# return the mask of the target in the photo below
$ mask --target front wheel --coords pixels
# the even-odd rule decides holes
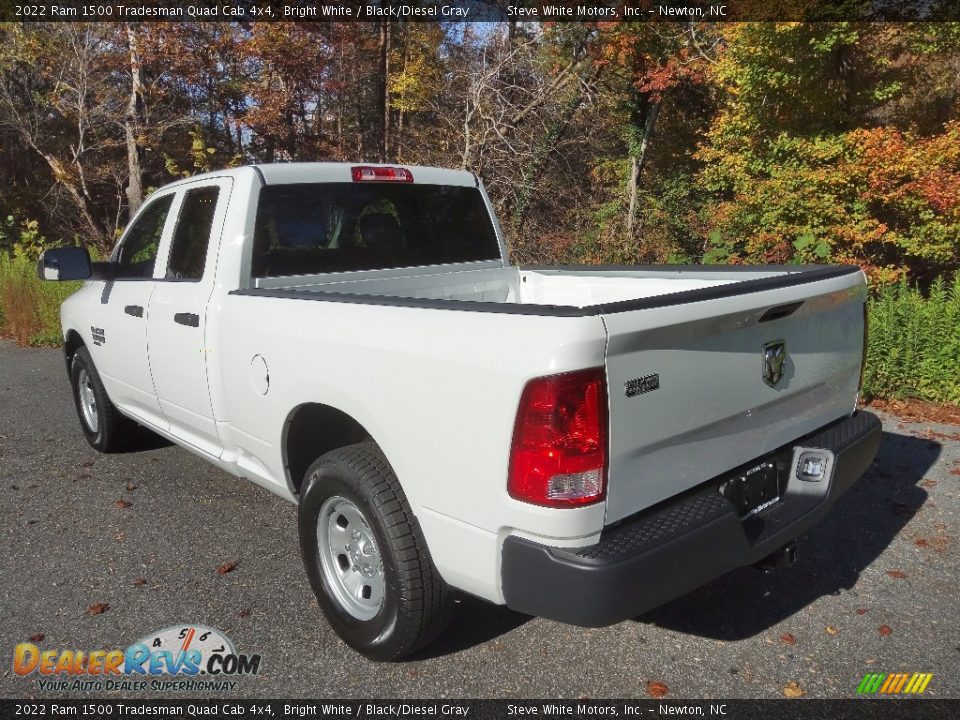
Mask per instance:
[[[315,461],[306,472],[298,517],[301,552],[309,580],[323,611],[335,631],[351,647],[373,660],[396,660],[430,643],[445,626],[451,605],[450,591],[435,569],[417,521],[390,466],[375,444],[366,442],[334,450]]]
[[[86,347],[81,347],[75,352],[70,369],[70,376],[74,399],[82,430],[89,444],[100,452],[114,452],[127,447],[136,424],[119,413],[109,398],[90,355]]]

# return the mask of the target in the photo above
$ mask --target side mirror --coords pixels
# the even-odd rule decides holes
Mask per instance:
[[[86,248],[78,247],[64,247],[45,250],[39,257],[37,267],[39,279],[60,281],[89,279],[93,273],[89,254]]]

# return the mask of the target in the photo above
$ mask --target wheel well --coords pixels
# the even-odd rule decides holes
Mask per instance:
[[[84,346],[82,338],[76,330],[70,330],[64,342],[63,348],[67,371],[69,374],[73,358],[78,349]]]
[[[310,403],[300,406],[289,416],[284,435],[284,459],[289,483],[298,494],[307,468],[320,456],[335,449],[366,440],[371,436],[362,425],[346,413],[327,405]]]

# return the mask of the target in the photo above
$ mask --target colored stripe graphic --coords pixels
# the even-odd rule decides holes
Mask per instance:
[[[898,694],[902,693],[917,694],[923,693],[932,679],[933,675],[929,673],[867,673],[855,691],[860,694]]]
[[[886,674],[880,673],[867,673],[864,677],[857,689],[857,693],[869,694],[877,692],[886,677]]]

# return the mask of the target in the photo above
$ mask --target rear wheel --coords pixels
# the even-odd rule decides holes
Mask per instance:
[[[114,452],[127,446],[136,427],[135,423],[119,413],[108,397],[89,352],[84,346],[75,352],[71,365],[70,376],[74,399],[82,430],[89,444],[100,452]]]
[[[319,458],[306,472],[299,510],[299,531],[302,556],[309,580],[324,613],[336,632],[348,645],[373,660],[396,660],[430,643],[446,625],[451,605],[451,592],[433,566],[420,527],[390,466],[374,442],[366,442],[335,450]]]

